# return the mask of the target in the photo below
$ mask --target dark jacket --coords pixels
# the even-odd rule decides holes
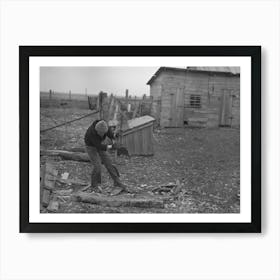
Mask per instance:
[[[87,130],[84,138],[85,144],[88,146],[93,146],[97,148],[97,150],[101,150],[106,151],[107,149],[107,145],[101,143],[105,140],[106,136],[107,137],[111,139],[114,139],[114,135],[111,129],[109,128],[107,133],[102,137],[98,135],[97,131],[95,129],[95,125],[101,120],[95,120]]]

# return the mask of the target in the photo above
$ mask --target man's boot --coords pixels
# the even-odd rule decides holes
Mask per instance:
[[[122,193],[129,192],[128,187],[122,183],[120,182],[115,182],[114,184],[114,188],[112,192],[111,191],[111,195],[116,196],[114,195],[118,195]]]

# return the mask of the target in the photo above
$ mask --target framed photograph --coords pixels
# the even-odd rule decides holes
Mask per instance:
[[[20,110],[20,232],[86,232],[123,233],[243,232],[261,232],[261,46],[19,46]]]

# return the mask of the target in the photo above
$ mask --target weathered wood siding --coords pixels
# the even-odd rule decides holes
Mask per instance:
[[[152,97],[152,101],[151,114],[156,120],[156,125],[160,125],[160,120],[161,104],[161,100],[162,90],[163,84],[162,86],[163,78],[163,77],[159,76],[150,86],[150,96]]]
[[[231,110],[230,114],[231,119],[230,124],[233,126],[239,126],[240,122],[240,111],[239,107],[240,93],[240,78],[235,76],[229,76],[221,74],[203,73],[189,72],[188,77],[186,81],[185,96],[185,112],[184,117],[185,121],[188,121],[188,118],[203,118],[207,119],[207,127],[214,127],[220,125],[221,104],[223,99],[223,94],[229,94],[230,98],[231,104],[229,105]],[[191,95],[201,95],[201,108],[191,108],[190,103],[190,99]]]
[[[186,76],[184,72],[179,72],[167,71],[162,74],[162,87],[161,104],[160,121],[160,125],[164,127],[182,127],[184,123],[183,121],[184,117],[184,97],[184,92],[185,82]]]
[[[159,77],[155,80],[151,86],[151,94],[153,97],[153,111],[155,119],[160,120],[160,125],[164,127],[176,126],[177,127],[183,126],[191,118],[205,119],[206,127],[215,127],[219,126],[224,118],[221,118],[223,94],[227,94],[231,97],[228,99],[231,104],[227,104],[227,118],[229,118],[226,123],[237,128],[240,124],[240,76],[231,76],[220,73],[199,72],[185,71],[176,71],[168,70],[161,73]],[[195,98],[199,95],[199,106],[193,106],[191,99]]]
[[[126,147],[128,151],[130,156],[141,155],[148,156],[153,155],[154,152],[153,147],[153,123],[149,123],[149,124],[143,126],[124,133],[120,140],[121,144],[125,147]]]

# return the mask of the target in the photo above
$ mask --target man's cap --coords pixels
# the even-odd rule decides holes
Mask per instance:
[[[108,132],[108,127],[107,123],[103,120],[100,121],[96,123],[98,124],[95,125],[95,129],[99,135],[103,135]]]

